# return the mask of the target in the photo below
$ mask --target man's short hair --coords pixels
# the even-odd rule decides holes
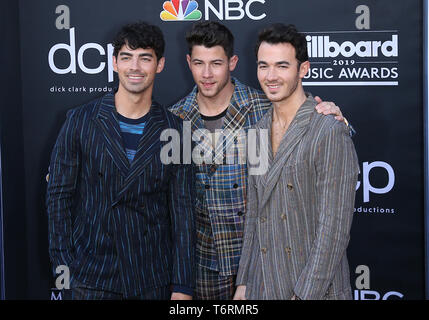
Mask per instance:
[[[266,42],[270,44],[289,43],[294,47],[296,52],[295,56],[299,63],[299,64],[308,60],[307,46],[307,42],[304,35],[298,32],[295,26],[291,24],[287,25],[280,23],[275,23],[261,30],[258,35],[258,40],[255,49],[255,53],[257,57],[259,48],[262,42]]]
[[[225,26],[217,22],[211,21],[204,21],[194,24],[192,27],[186,34],[186,39],[188,46],[189,54],[192,54],[192,50],[193,46],[198,45],[203,45],[204,47],[211,48],[218,45],[222,46],[224,50],[227,57],[230,58],[233,56],[234,50],[234,38],[230,30]]]
[[[119,52],[123,45],[127,45],[130,49],[134,50],[139,48],[148,49],[152,49],[154,50],[158,60],[163,57],[164,53],[165,45],[163,34],[160,28],[154,25],[151,25],[145,22],[137,22],[123,26],[116,35],[113,41],[113,45],[114,49],[113,55],[117,58]]]

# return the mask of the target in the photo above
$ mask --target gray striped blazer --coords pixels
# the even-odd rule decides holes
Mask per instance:
[[[357,179],[359,169],[356,152],[345,123],[336,121],[333,116],[324,116],[317,113],[314,109],[316,102],[310,95],[300,108],[282,140],[275,158],[273,160],[271,145],[271,137],[272,109],[254,126],[257,130],[268,129],[268,140],[269,166],[266,174],[249,176],[248,183],[248,198],[243,249],[237,279],[237,285],[246,285],[246,299],[289,299],[295,294],[302,299],[351,299],[350,275],[346,253],[350,235]]]

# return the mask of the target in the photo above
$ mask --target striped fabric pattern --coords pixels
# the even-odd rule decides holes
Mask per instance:
[[[127,157],[130,163],[132,162],[136,153],[138,145],[144,129],[147,116],[145,116],[139,119],[130,119],[125,117],[118,114],[120,128],[122,135],[124,143],[125,150],[127,155]]]
[[[154,288],[170,285],[194,288],[194,248],[195,236],[194,229],[193,182],[195,173],[192,165],[163,165],[159,156],[161,147],[160,134],[164,129],[173,128],[180,131],[183,123],[160,105],[154,103],[148,114],[148,119],[133,162],[129,162],[124,149],[113,94],[108,94],[83,106],[70,111],[53,148],[50,164],[50,177],[47,188],[47,207],[49,226],[49,249],[53,270],[60,264],[70,267],[72,287],[74,279],[88,286],[103,290],[120,293],[126,297],[142,295]]]
[[[268,138],[269,168],[265,175],[250,175],[248,182],[248,209],[245,228],[243,250],[236,285],[246,285],[246,298],[251,299],[274,299],[289,300],[294,294],[303,299],[351,299],[350,273],[346,253],[346,249],[349,242],[359,164],[354,146],[346,126],[332,117],[318,114],[314,109],[316,102],[312,97],[308,97],[305,103],[301,106],[283,138],[274,159]],[[272,116],[273,111],[269,111],[255,127],[259,130],[265,129],[271,132]]]
[[[225,162],[223,158],[228,145],[235,142],[234,132],[241,130],[245,132],[262,117],[271,106],[270,102],[262,92],[247,86],[232,78],[235,87],[234,92],[223,123],[224,135],[223,143],[219,143],[214,151],[211,144],[205,138],[200,145],[203,150],[212,152],[214,159],[211,164],[203,163],[196,165],[197,174],[196,189],[196,206],[195,210],[197,234],[197,262],[199,266],[217,271],[223,276],[228,276],[237,274],[239,260],[241,252],[244,224],[244,214],[246,210],[247,164],[239,159],[239,148],[235,148],[232,158],[233,164],[217,164]],[[196,85],[190,94],[168,109],[182,119],[191,122],[191,127],[193,132],[199,129],[204,129],[204,124],[200,114],[196,98],[197,90]]]

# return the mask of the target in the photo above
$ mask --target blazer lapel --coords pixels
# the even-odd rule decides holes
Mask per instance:
[[[114,94],[107,94],[102,100],[97,114],[95,118],[95,121],[100,129],[106,143],[106,148],[116,166],[117,166],[123,176],[127,176],[129,169],[129,162],[124,149],[122,135],[116,115],[116,110],[114,102]]]
[[[224,163],[224,160],[227,150],[230,150],[230,146],[234,141],[234,139],[241,129],[244,127],[247,113],[249,112],[249,103],[248,99],[243,97],[236,88],[234,91],[232,99],[225,116],[224,121],[222,135],[219,139],[216,145],[216,148],[214,164],[220,163]]]
[[[150,109],[148,119],[146,123],[134,158],[132,162],[124,183],[120,192],[119,191],[119,196],[132,184],[135,178],[141,175],[146,166],[153,161],[155,156],[159,154],[161,142],[160,139],[160,135],[162,131],[166,126],[164,111],[160,105],[156,103],[153,103]],[[154,161],[161,161],[159,159]]]
[[[268,171],[262,181],[264,185],[260,208],[263,208],[269,199],[273,190],[277,183],[281,175],[281,172],[284,166],[287,162],[291,154],[297,146],[307,131],[308,129],[308,125],[314,112],[314,107],[316,103],[310,95],[299,109],[282,139],[277,152],[274,158],[272,156],[272,147],[269,148],[271,155],[271,162]],[[269,128],[269,144],[271,147],[271,135],[272,115],[268,124]]]
[[[185,121],[190,121],[191,125],[192,136],[199,133],[201,139],[197,144],[200,149],[205,155],[209,154],[211,159],[213,152],[213,147],[211,142],[212,136],[207,134],[204,124],[199,111],[198,104],[196,98],[197,91],[197,87],[195,86],[192,92],[188,96],[184,104],[185,106],[182,112],[179,117]],[[198,157],[198,154],[194,155]]]

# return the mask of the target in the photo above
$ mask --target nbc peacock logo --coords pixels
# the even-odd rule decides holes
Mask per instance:
[[[201,10],[198,10],[198,3],[193,0],[172,0],[170,1],[165,1],[163,5],[163,10],[160,14],[160,18],[164,21],[181,21],[185,20],[192,21],[200,20],[202,16]]]

